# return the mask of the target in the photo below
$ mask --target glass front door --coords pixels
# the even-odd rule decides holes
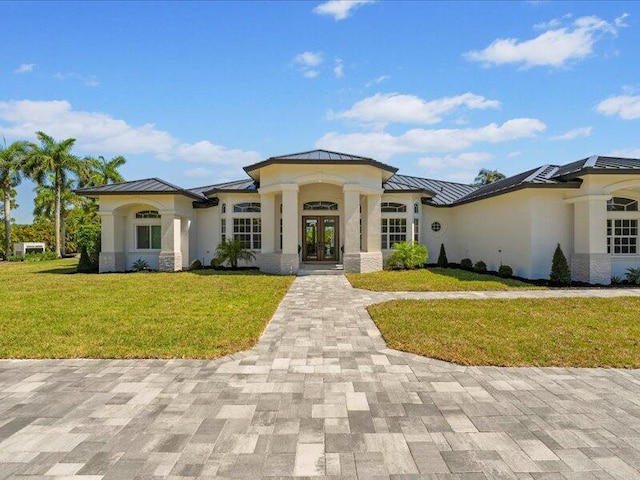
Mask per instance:
[[[315,216],[313,217],[303,217],[303,247],[302,251],[303,255],[302,261],[338,261],[338,217],[334,216]]]

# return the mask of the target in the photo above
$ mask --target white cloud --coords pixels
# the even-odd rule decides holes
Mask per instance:
[[[513,151],[507,154],[507,158],[515,158],[521,155],[523,153],[520,151]]]
[[[307,78],[315,78],[319,73],[316,67],[320,66],[324,61],[322,53],[318,52],[305,51],[305,52],[296,55],[293,60],[293,64],[297,66],[299,71],[302,72],[303,76]]]
[[[445,97],[430,101],[426,101],[414,95],[405,95],[396,93],[386,94],[377,93],[354,104],[350,109],[336,114],[338,118],[353,119],[365,122],[382,123],[396,122],[424,124],[433,124],[442,121],[442,117],[459,107],[466,107],[472,109],[498,108],[501,103],[495,100],[489,100],[482,96],[470,93],[466,93],[453,97]]]
[[[35,62],[30,64],[23,63],[15,70],[14,71],[15,74],[23,74],[32,72],[36,66]]]
[[[334,70],[334,74],[337,78],[341,78],[344,76],[344,72],[343,61],[340,59],[336,59],[335,62]]]
[[[547,30],[531,40],[520,40],[512,38],[497,39],[484,49],[480,50],[467,52],[465,56],[468,60],[481,62],[485,65],[522,64],[526,68],[537,66],[547,66],[560,67],[570,62],[582,59],[592,54],[594,44],[607,34],[616,35],[617,29],[625,26],[624,15],[614,20],[613,24],[594,16],[581,17],[572,22],[571,26],[559,27],[561,22],[557,19],[543,25],[537,25]]]
[[[381,83],[391,78],[389,75],[383,75],[366,83],[365,86],[367,88]]]
[[[477,143],[501,143],[523,138],[530,138],[546,129],[546,125],[539,120],[528,118],[510,119],[501,125],[493,123],[478,128],[456,129],[412,129],[399,136],[395,136],[387,132],[352,133],[344,134],[333,132],[327,133],[316,142],[316,147],[339,151],[349,151],[381,159],[387,159],[398,153],[445,152],[461,150],[468,148]]]
[[[86,86],[95,87],[100,84],[95,75],[85,76],[74,72],[64,73],[58,72],[52,76],[59,81],[70,80],[76,80],[82,83]]]
[[[192,169],[188,169],[184,172],[184,176],[191,178],[200,178],[213,176],[217,173],[215,170],[202,167],[197,167]]]
[[[636,119],[640,118],[640,95],[621,95],[617,96],[614,96],[600,102],[596,108],[599,113],[610,116],[613,115],[617,115],[626,120]]]
[[[350,16],[352,11],[363,5],[374,3],[374,0],[329,0],[317,6],[313,10],[314,13],[320,15],[328,15],[333,16],[336,21],[344,20]]]
[[[23,101],[0,102],[0,135],[15,139],[35,139],[35,131],[43,131],[57,139],[77,138],[77,150],[83,154],[100,155],[112,155],[151,154],[161,160],[177,159],[195,163],[211,164],[229,166],[239,166],[254,162],[261,158],[257,152],[229,149],[204,140],[191,144],[181,142],[168,132],[157,129],[152,123],[134,127],[123,120],[114,118],[106,113],[78,111],[73,109],[68,101]]]
[[[625,148],[621,149],[617,149],[613,150],[606,154],[607,156],[627,158],[640,158],[640,148]]]
[[[485,163],[494,159],[492,154],[485,152],[466,152],[455,155],[437,156],[423,157],[418,160],[418,165],[434,170],[440,170],[448,168],[467,169],[476,169],[479,164]]]
[[[580,127],[572,129],[562,134],[550,137],[551,140],[569,140],[581,137],[587,137],[591,135],[593,129],[590,125],[589,127]]]

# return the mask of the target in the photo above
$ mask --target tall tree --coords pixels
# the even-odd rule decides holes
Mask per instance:
[[[505,178],[505,175],[496,170],[491,170],[482,168],[479,172],[474,181],[474,184],[479,186],[483,185],[487,185],[496,182]]]
[[[61,252],[66,253],[67,223],[68,214],[74,207],[79,207],[83,205],[83,199],[74,193],[75,180],[72,178],[67,178],[61,190],[60,201],[60,230]],[[53,175],[49,175],[49,183],[42,183],[36,187],[36,195],[34,201],[34,206],[33,215],[38,219],[49,220],[55,215],[56,201],[56,195]]]
[[[55,197],[55,251],[58,257],[62,257],[61,242],[61,224],[62,192],[70,174],[81,172],[82,160],[70,153],[76,141],[73,137],[57,142],[50,136],[39,130],[36,134],[40,144],[32,144],[28,156],[27,167],[32,178],[40,185],[44,184],[48,176],[52,174]]]
[[[25,166],[24,162],[27,149],[27,142],[15,142],[8,146],[3,138],[3,143],[0,147],[0,190],[1,188],[4,203],[3,208],[5,227],[4,244],[5,242],[5,257],[9,255],[11,250],[11,210],[13,197],[15,196],[15,187],[21,183],[23,170]]]
[[[102,155],[96,158],[86,157],[86,166],[88,170],[84,176],[86,178],[81,178],[81,186],[97,186],[123,182],[124,178],[118,170],[121,167],[126,163],[126,159],[122,156],[115,157],[110,160],[105,159]]]

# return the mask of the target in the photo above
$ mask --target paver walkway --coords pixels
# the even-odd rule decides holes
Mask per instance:
[[[429,294],[378,293],[353,290],[343,276],[298,277],[254,350],[215,361],[106,361],[96,360],[0,361],[0,478],[146,479],[161,478],[260,478],[313,477],[377,479],[633,479],[640,478],[640,370],[461,367],[388,349],[364,308],[368,304],[390,298],[433,296]],[[447,293],[455,297],[568,295],[562,292]],[[640,295],[638,291],[606,290],[597,295]]]

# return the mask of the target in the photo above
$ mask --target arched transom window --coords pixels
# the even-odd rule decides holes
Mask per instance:
[[[161,217],[158,211],[154,210],[143,210],[145,211],[140,211],[136,213],[135,217],[139,219],[154,218],[161,218]]]
[[[638,211],[638,201],[634,199],[621,197],[614,197],[607,202],[607,211]]]
[[[234,204],[233,208],[233,212],[236,213],[259,212],[261,212],[261,204],[258,202],[245,202],[243,203]]]
[[[337,203],[328,201],[313,201],[311,202],[307,202],[303,204],[303,210],[338,210],[338,206]]]
[[[398,212],[406,212],[407,208],[405,204],[389,202],[383,202],[381,205],[381,212],[395,213]]]

